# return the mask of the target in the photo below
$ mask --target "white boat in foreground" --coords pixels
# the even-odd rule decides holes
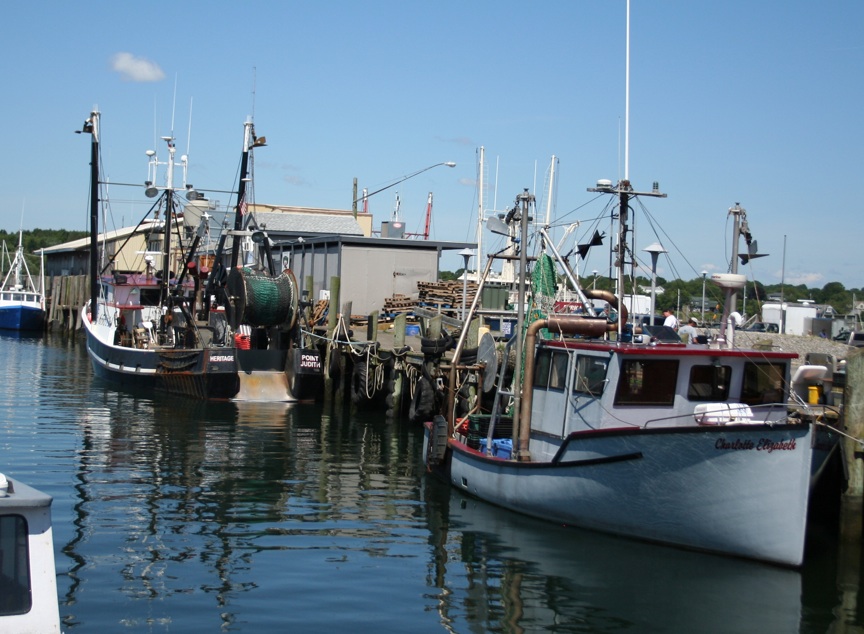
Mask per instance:
[[[51,497],[18,481],[0,474],[0,632],[7,634],[51,634],[60,632],[60,625],[51,518]]]

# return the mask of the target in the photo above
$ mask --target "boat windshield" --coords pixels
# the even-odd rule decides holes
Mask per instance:
[[[0,594],[0,616],[23,614],[29,612],[32,606],[28,543],[28,527],[26,519],[19,515],[8,515],[0,517],[0,586],[3,590]]]

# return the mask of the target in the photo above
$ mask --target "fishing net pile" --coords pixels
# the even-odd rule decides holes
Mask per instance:
[[[228,277],[228,291],[232,298],[237,322],[261,327],[277,326],[292,327],[296,321],[298,305],[297,283],[291,271],[286,271],[275,277],[247,268],[239,268],[231,271]]]

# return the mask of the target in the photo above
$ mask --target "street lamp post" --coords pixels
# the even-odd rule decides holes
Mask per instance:
[[[702,290],[701,318],[702,324],[704,328],[705,318],[705,295],[707,271],[703,270],[701,273],[703,279]]]
[[[597,289],[596,288],[596,283],[598,272],[596,269],[592,271],[593,278],[592,281],[592,291]]]
[[[468,278],[468,267],[470,258],[474,255],[474,251],[468,248],[466,248],[458,253],[463,257],[464,262],[463,271],[463,286],[462,309],[461,314],[463,323],[466,317],[467,280]]]
[[[422,173],[439,166],[455,167],[457,163],[451,161],[434,164],[404,176],[389,184],[377,190],[370,193],[366,193],[353,201],[352,206],[355,210],[358,202],[395,186]]]
[[[651,280],[651,291],[650,314],[650,325],[654,326],[654,321],[656,297],[656,268],[658,256],[662,253],[666,253],[668,252],[660,243],[656,242],[643,249],[643,251],[648,252],[651,256],[652,263],[651,268],[652,275]]]

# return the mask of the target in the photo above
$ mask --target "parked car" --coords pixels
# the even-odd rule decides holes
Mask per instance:
[[[849,337],[847,343],[849,346],[858,347],[864,347],[864,331],[853,331],[849,333]]]
[[[752,332],[775,333],[779,333],[779,328],[778,324],[766,322],[755,322],[745,330]]]

